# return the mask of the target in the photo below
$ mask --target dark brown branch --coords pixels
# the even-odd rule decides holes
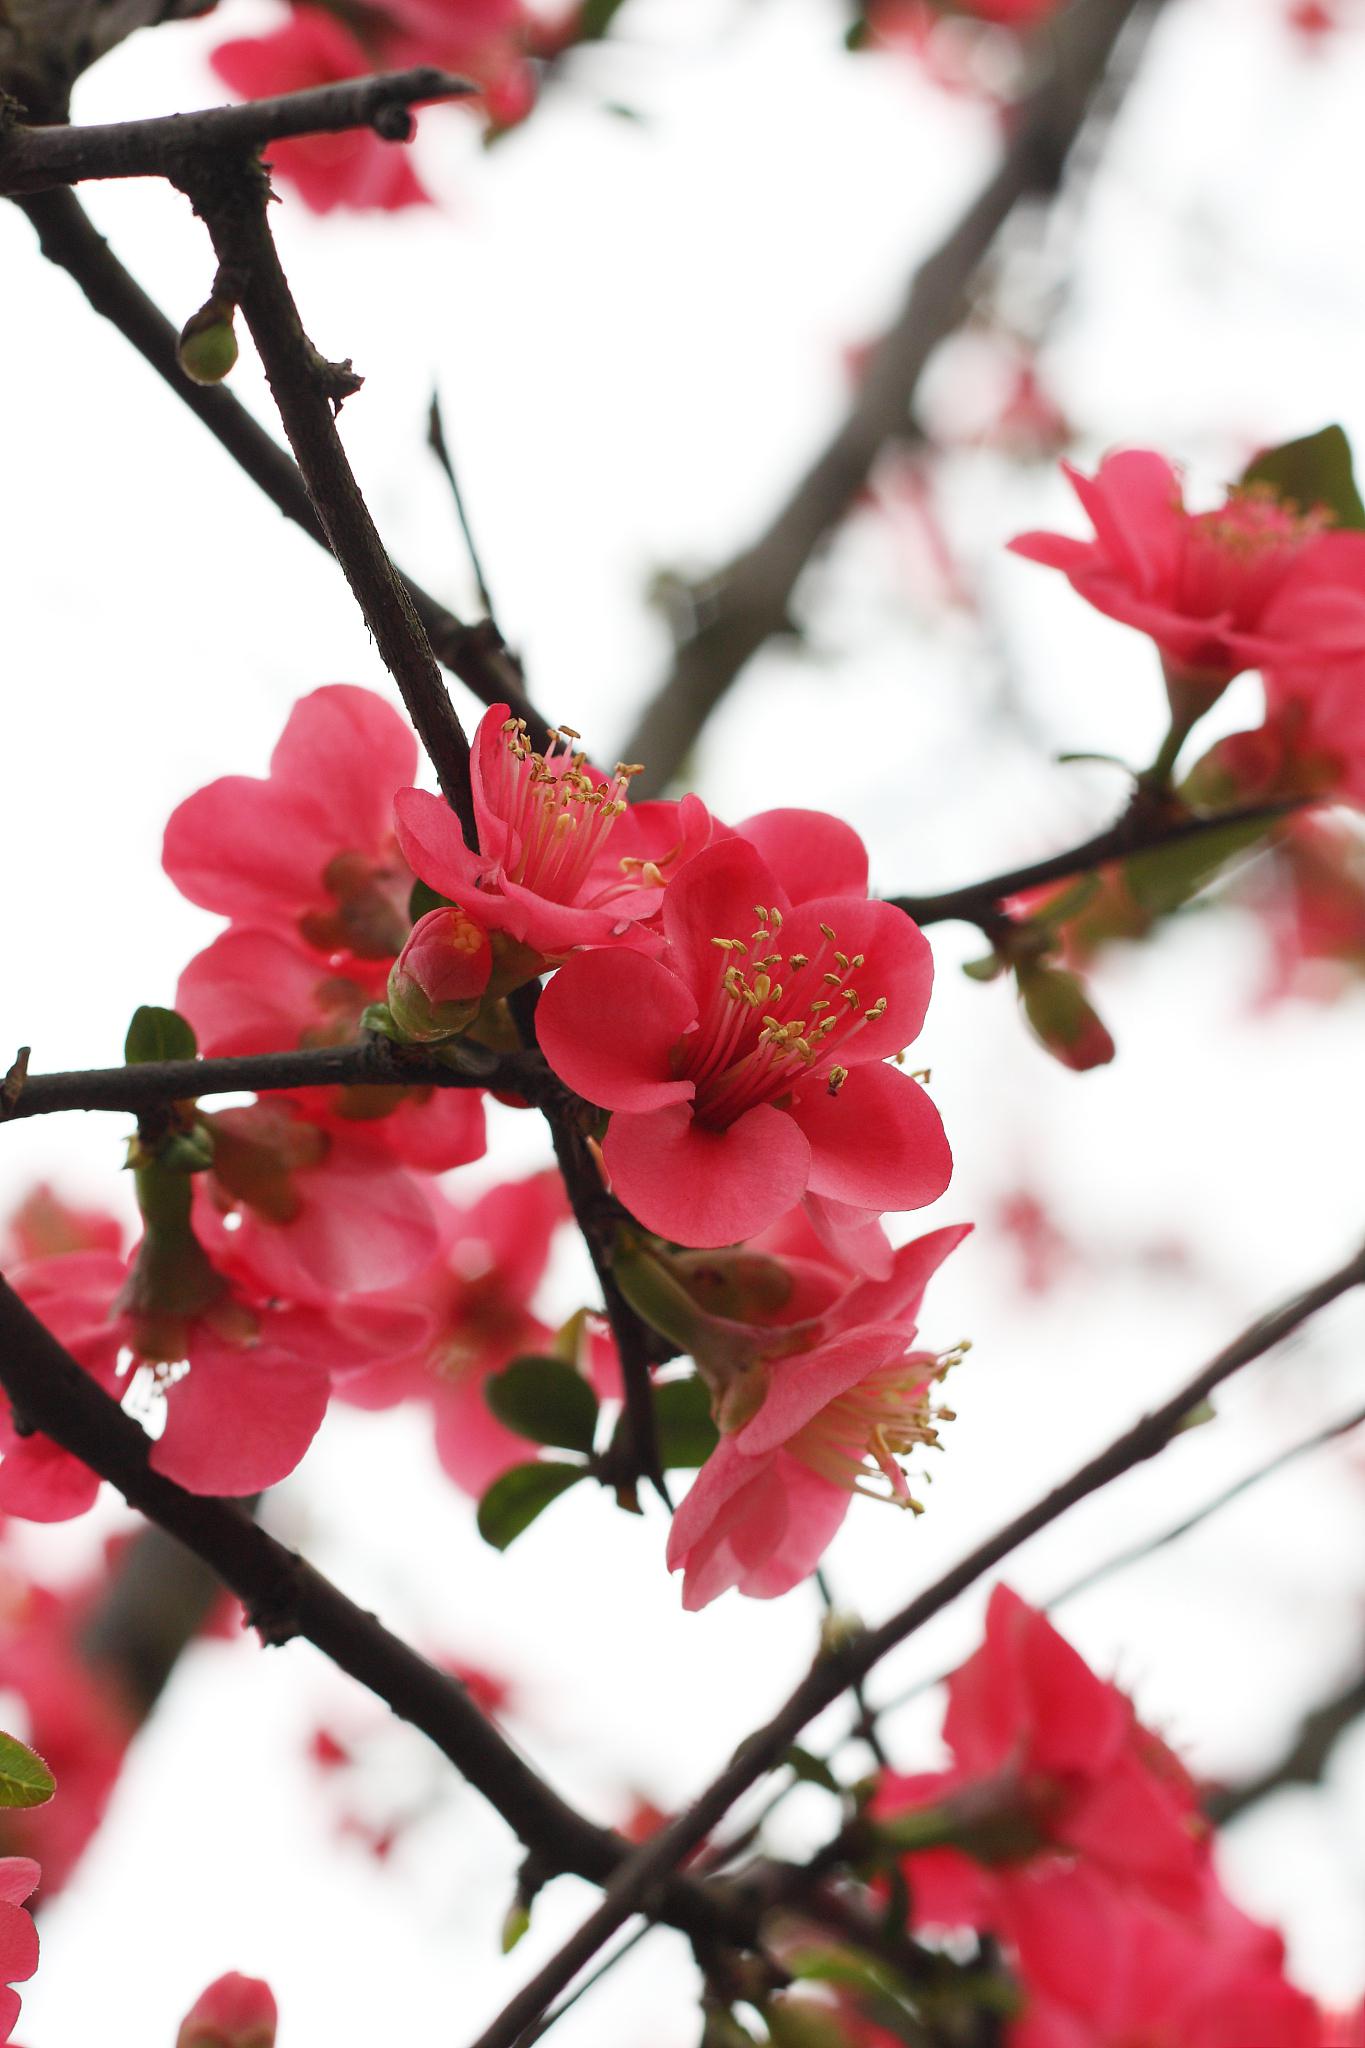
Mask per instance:
[[[713,1830],[736,1801],[781,1760],[807,1724],[887,1655],[1027,1540],[1091,1494],[1162,1451],[1180,1431],[1188,1415],[1233,1374],[1283,1341],[1320,1309],[1365,1281],[1364,1249],[1340,1269],[1250,1327],[1172,1396],[1027,1510],[1010,1521],[891,1618],[820,1658],[773,1718],[740,1746],[733,1759],[687,1810],[640,1848],[608,1883],[599,1906],[480,2036],[473,2048],[517,2048],[523,2034],[628,1917],[649,1907],[653,1892]]]
[[[474,84],[430,65],[397,72],[349,79],[280,96],[162,117],[99,125],[28,127],[0,120],[0,195],[28,194],[89,179],[172,176],[188,158],[216,149],[246,153],[283,138],[369,127],[391,143],[410,141],[414,126],[411,109],[415,104],[463,97],[478,91]]]
[[[763,535],[696,594],[696,618],[678,650],[672,671],[651,701],[624,748],[624,758],[646,764],[635,794],[655,795],[670,782],[718,701],[759,648],[790,625],[790,607],[798,580],[819,547],[855,503],[883,446],[909,432],[911,405],[927,361],[967,311],[969,286],[1002,227],[1022,200],[1055,190],[1116,41],[1143,0],[1078,0],[1059,24],[1040,35],[1036,52],[1047,74],[1012,122],[1010,139],[1000,165],[943,243],[917,270],[899,316],[873,352],[850,410],[835,434]]]
[[[342,400],[359,386],[349,363],[331,364],[319,354],[304,331],[267,222],[268,182],[256,161],[206,155],[178,166],[174,177],[206,223],[220,264],[216,291],[238,303],[258,351],[283,424],[318,518],[436,772],[442,792],[458,817],[468,846],[477,847],[467,743],[420,620],[378,536],[343,448],[334,418]]]
[[[272,1538],[237,1504],[190,1494],[149,1468],[150,1442],[140,1428],[76,1363],[6,1283],[0,1280],[0,1385],[25,1426],[51,1437],[116,1487],[127,1501],[205,1563],[243,1602],[250,1622],[268,1646],[303,1637],[430,1739],[514,1830],[544,1872],[573,1872],[601,1884],[630,1852],[618,1836],[585,1820],[544,1782],[480,1710],[458,1680],[436,1668],[357,1606],[295,1553]],[[714,1938],[744,1939],[750,1915],[726,1896],[676,1879],[662,1907],[662,1918]]]
[[[232,1092],[262,1093],[319,1086],[470,1087],[504,1086],[533,1100],[557,1086],[538,1054],[494,1054],[481,1047],[464,1043],[453,1056],[461,1063],[453,1066],[419,1048],[400,1048],[377,1036],[355,1045],[224,1058],[156,1062],[112,1068],[28,1075],[11,1103],[0,1105],[0,1121],[71,1110],[142,1112],[181,1100]]]
[[[1257,823],[1271,824],[1303,808],[1308,799],[1296,798],[1197,815],[1175,813],[1164,802],[1150,803],[1140,793],[1117,823],[1074,847],[976,883],[932,895],[891,898],[921,926],[955,919],[987,925],[1003,900],[1014,894],[1088,872],[1106,863]]]
[[[1338,1693],[1305,1715],[1283,1756],[1263,1772],[1239,1784],[1217,1790],[1205,1799],[1205,1809],[1215,1823],[1224,1826],[1273,1793],[1292,1786],[1320,1786],[1338,1741],[1365,1713],[1365,1670],[1359,1671]]]
[[[94,310],[110,321],[172,389],[273,504],[322,548],[330,546],[296,464],[224,385],[201,386],[190,382],[179,366],[177,331],[119,262],[71,192],[55,191],[16,202],[37,231],[43,255],[73,278]],[[526,721],[535,746],[546,745],[547,723],[527,700],[517,667],[490,621],[467,625],[400,570],[400,580],[429,636],[436,657],[486,705],[505,702]]]

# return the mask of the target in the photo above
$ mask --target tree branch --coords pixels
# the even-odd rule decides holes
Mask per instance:
[[[1022,200],[1055,189],[1119,35],[1145,0],[1078,0],[1060,24],[1041,32],[1035,53],[1047,70],[1042,82],[1013,118],[1006,152],[998,168],[945,240],[915,273],[901,312],[874,351],[845,420],[762,536],[696,593],[696,615],[671,672],[645,710],[623,750],[625,758],[645,763],[636,795],[655,795],[670,782],[716,704],[760,646],[789,625],[790,605],[799,578],[825,538],[842,520],[865,485],[881,447],[909,431],[910,408],[923,371],[940,342],[958,326],[967,308],[969,285],[1000,230]]]
[[[329,552],[328,540],[296,464],[225,386],[192,384],[179,366],[177,331],[110,250],[71,191],[54,191],[15,201],[37,231],[42,254],[72,277],[93,309],[109,321],[147,361],[281,513]],[[545,747],[548,725],[526,696],[520,671],[490,620],[468,625],[406,575],[396,572],[428,634],[435,655],[484,705],[506,702],[517,716],[525,717],[534,745]]]
[[[499,1813],[547,1873],[572,1872],[601,1884],[630,1852],[611,1831],[591,1824],[548,1786],[477,1707],[461,1682],[429,1663],[305,1562],[262,1530],[238,1504],[191,1494],[149,1468],[150,1442],[138,1425],[77,1364],[7,1284],[0,1279],[0,1385],[26,1426],[51,1438],[117,1487],[127,1501],[204,1562],[243,1602],[250,1622],[268,1646],[302,1637],[428,1737]],[[752,1915],[739,1899],[678,1879],[668,1889],[661,1916],[689,1931],[732,1940],[748,1938]]]
[[[317,352],[303,328],[267,223],[268,182],[256,159],[207,154],[182,160],[172,175],[207,225],[220,265],[216,290],[239,304],[260,356],[270,388],[318,518],[434,768],[442,793],[458,817],[467,845],[477,848],[468,744],[415,609],[385,551],[348,462],[334,419],[343,399],[360,385],[349,363],[331,364]]]
[[[389,142],[406,143],[414,133],[413,105],[475,94],[476,85],[431,65],[398,72],[364,76],[279,96],[181,114],[109,124],[29,127],[0,118],[0,195],[28,194],[89,179],[174,176],[188,158],[210,151],[250,152],[278,139],[368,127]]]
[[[1232,808],[1217,813],[1173,815],[1167,803],[1150,804],[1140,792],[1117,823],[1070,849],[957,889],[924,896],[902,896],[890,899],[922,926],[954,919],[987,925],[1004,898],[1052,882],[1064,880],[1116,860],[1259,823],[1269,825],[1304,808],[1311,799],[1297,798]]]
[[[1205,1810],[1216,1824],[1224,1826],[1273,1793],[1291,1786],[1319,1786],[1338,1741],[1355,1722],[1365,1715],[1365,1670],[1360,1670],[1340,1691],[1305,1715],[1284,1754],[1262,1773],[1237,1785],[1216,1790],[1204,1799]]]
[[[1365,1248],[1341,1268],[1250,1327],[1161,1406],[1145,1416],[1033,1506],[1018,1515],[884,1623],[822,1656],[772,1719],[743,1742],[730,1763],[697,1799],[618,1869],[593,1913],[479,2036],[473,2048],[518,2048],[523,2034],[628,1917],[648,1907],[652,1892],[714,1829],[738,1798],[779,1762],[807,1724],[894,1649],[1017,1548],[1093,1492],[1162,1451],[1182,1427],[1190,1412],[1237,1371],[1276,1346],[1325,1305],[1365,1282]]]
[[[142,1113],[177,1101],[230,1092],[263,1093],[320,1086],[505,1087],[535,1101],[561,1087],[537,1052],[497,1054],[465,1042],[450,1054],[457,1066],[424,1049],[399,1047],[378,1036],[354,1045],[222,1058],[166,1061],[102,1069],[27,1075],[9,1100],[0,1099],[0,1121],[72,1110]]]

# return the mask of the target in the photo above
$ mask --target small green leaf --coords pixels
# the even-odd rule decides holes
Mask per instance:
[[[1291,502],[1306,514],[1320,507],[1330,512],[1337,527],[1365,529],[1365,507],[1354,477],[1352,452],[1348,438],[1340,425],[1329,425],[1322,430],[1261,452],[1244,472],[1242,483],[1268,485],[1280,499]]]
[[[608,32],[624,0],[584,0],[579,10],[576,28],[576,39],[580,42],[602,39]]]
[[[1131,894],[1141,908],[1156,917],[1172,914],[1208,885],[1226,865],[1273,831],[1276,820],[1264,819],[1231,824],[1133,856],[1124,863],[1124,875]]]
[[[827,1762],[798,1745],[791,1745],[786,1752],[782,1760],[793,1773],[797,1781],[811,1783],[836,1794],[842,1789]]]
[[[30,1808],[43,1804],[53,1796],[56,1782],[42,1759],[25,1745],[9,1735],[0,1733],[0,1808]]]
[[[542,1461],[515,1466],[500,1476],[482,1497],[477,1514],[478,1529],[486,1541],[499,1550],[505,1550],[553,1500],[586,1475],[586,1468],[557,1461]]]
[[[413,884],[408,903],[408,915],[414,926],[424,916],[434,909],[449,906],[451,899],[440,894],[419,878]]]
[[[554,1357],[530,1356],[514,1360],[508,1367],[484,1383],[485,1400],[497,1419],[530,1441],[589,1454],[592,1450],[599,1404],[592,1386],[571,1366]]]
[[[173,1009],[143,1005],[135,1011],[126,1037],[124,1051],[125,1063],[130,1065],[171,1060],[193,1059],[197,1053],[197,1041],[191,1025]]]
[[[657,1433],[661,1462],[666,1469],[692,1469],[702,1465],[719,1443],[719,1433],[711,1415],[708,1391],[700,1378],[694,1376],[657,1384],[653,1391]]]

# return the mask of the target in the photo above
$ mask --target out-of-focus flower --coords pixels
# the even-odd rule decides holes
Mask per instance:
[[[230,1972],[214,1982],[204,1991],[184,2019],[177,2036],[176,2048],[274,2048],[278,2018],[276,2002],[267,1982]]]

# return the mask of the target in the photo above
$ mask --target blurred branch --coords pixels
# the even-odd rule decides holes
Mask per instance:
[[[474,2048],[519,2048],[523,2035],[623,1923],[646,1904],[652,1891],[711,1833],[737,1799],[779,1762],[807,1724],[886,1656],[1011,1553],[1082,1500],[1159,1453],[1180,1432],[1190,1414],[1225,1380],[1284,1340],[1320,1309],[1365,1281],[1364,1248],[1341,1268],[1254,1324],[1158,1408],[1149,1413],[1030,1508],[1014,1518],[887,1621],[824,1653],[772,1719],[742,1742],[731,1761],[689,1807],[630,1857],[610,1880],[598,1907],[477,2038]]]
[[[843,423],[759,540],[695,592],[695,613],[676,653],[673,669],[651,700],[623,749],[624,758],[645,763],[636,796],[656,795],[672,780],[715,706],[759,648],[790,625],[790,606],[799,578],[825,538],[842,520],[864,488],[881,447],[909,432],[911,405],[927,361],[968,310],[970,284],[999,232],[1021,201],[1057,190],[1069,155],[1121,32],[1147,0],[1077,0],[1061,21],[1041,31],[1034,52],[1045,71],[1041,83],[1011,118],[1008,143],[998,168],[938,249],[917,269],[897,320],[874,350]]]
[[[34,120],[64,121],[73,83],[96,61],[137,29],[209,13],[216,0],[5,0],[0,7],[0,95],[8,95]]]
[[[414,132],[412,105],[472,95],[477,86],[430,65],[345,80],[284,95],[185,113],[109,124],[26,126],[7,119],[0,103],[0,194],[7,196],[37,192],[87,179],[173,176],[189,157],[216,150],[251,152],[274,140],[367,127],[389,142],[406,143]]]
[[[1337,1742],[1355,1722],[1365,1716],[1365,1670],[1361,1670],[1336,1694],[1305,1715],[1284,1754],[1265,1771],[1237,1785],[1215,1790],[1204,1801],[1205,1810],[1217,1825],[1227,1824],[1273,1793],[1288,1787],[1320,1785]]]
[[[149,1468],[151,1443],[137,1423],[84,1372],[7,1284],[0,1280],[0,1384],[23,1427],[47,1435],[115,1486],[128,1502],[202,1560],[244,1603],[248,1620],[269,1647],[302,1637],[428,1737],[508,1823],[546,1874],[569,1871],[601,1884],[631,1853],[620,1837],[588,1821],[555,1793],[483,1714],[460,1681],[435,1667],[356,1605],[300,1557],[263,1531],[239,1504],[191,1494]],[[659,1903],[659,1916],[689,1932],[744,1941],[753,1916],[733,1895],[675,1878]]]
[[[361,384],[348,361],[333,364],[321,356],[305,333],[266,220],[269,182],[255,158],[207,152],[179,161],[172,174],[208,228],[220,266],[214,292],[239,305],[261,359],[274,400],[318,518],[435,771],[442,793],[459,820],[467,845],[477,848],[468,745],[420,620],[382,544],[346,456],[335,422],[341,404]]]
[[[70,275],[95,311],[110,321],[163,379],[280,512],[324,548],[330,545],[297,465],[225,386],[192,384],[179,365],[177,330],[116,258],[71,191],[54,191],[15,201],[37,231],[43,255]],[[548,734],[545,721],[526,698],[520,673],[491,622],[465,623],[399,570],[401,583],[428,634],[435,655],[484,705],[507,702],[515,714],[525,718],[534,744],[543,747]]]
[[[924,896],[902,896],[890,899],[921,926],[956,919],[988,926],[1001,901],[1010,895],[1089,871],[1109,862],[1262,821],[1269,825],[1304,808],[1312,799],[1294,798],[1197,815],[1173,809],[1167,800],[1152,800],[1140,789],[1126,811],[1114,825],[1068,850],[957,889]]]

